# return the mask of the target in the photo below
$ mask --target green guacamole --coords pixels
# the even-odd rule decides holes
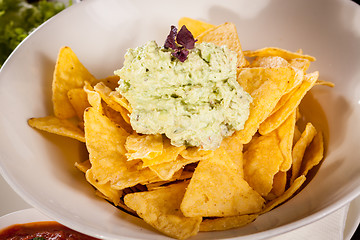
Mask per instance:
[[[172,145],[179,146],[198,146],[209,151],[215,149],[220,145],[223,138],[230,135],[235,131],[243,129],[245,122],[249,115],[249,106],[252,100],[251,96],[243,90],[236,80],[236,53],[231,51],[225,46],[219,47],[211,43],[204,43],[196,44],[185,61],[181,62],[172,55],[170,50],[158,46],[155,41],[150,41],[143,46],[127,50],[123,67],[114,73],[120,77],[118,91],[128,100],[133,110],[130,116],[131,125],[136,132],[144,134],[165,134],[171,141]]]

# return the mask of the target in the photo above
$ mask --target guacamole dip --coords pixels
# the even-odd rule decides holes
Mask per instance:
[[[225,46],[219,47],[211,43],[201,43],[195,45],[184,62],[179,61],[172,55],[170,50],[158,46],[155,41],[150,41],[143,46],[128,50],[125,56],[124,66],[120,69],[115,71],[116,75],[120,76],[118,91],[128,100],[133,110],[130,116],[131,125],[136,132],[144,134],[165,134],[171,141],[172,145],[198,146],[207,150],[217,149],[223,138],[231,135],[234,131],[243,129],[245,122],[249,115],[249,106],[252,100],[251,96],[243,90],[236,80],[236,53],[231,51]]]

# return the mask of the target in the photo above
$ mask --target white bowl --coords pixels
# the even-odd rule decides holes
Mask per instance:
[[[74,162],[85,157],[86,152],[82,144],[62,137],[36,131],[27,125],[27,118],[51,114],[51,80],[58,49],[66,44],[71,47],[85,66],[97,77],[101,78],[112,74],[114,69],[121,67],[126,49],[140,45],[150,39],[163,44],[171,24],[176,24],[179,17],[186,16],[218,24],[228,21],[236,23],[243,49],[255,49],[267,46],[275,46],[294,51],[300,48],[317,58],[310,70],[320,70],[320,78],[335,83],[335,88],[315,87],[313,93],[324,109],[329,123],[330,136],[326,158],[316,175],[301,192],[285,204],[262,216],[246,227],[227,231],[197,234],[193,239],[216,239],[220,238],[259,239],[273,236],[313,222],[332,212],[354,199],[360,192],[360,57],[360,7],[351,1],[329,0],[312,1],[308,0],[288,1],[284,0],[230,1],[207,0],[193,1],[88,0],[69,8],[53,18],[30,35],[14,52],[0,71],[0,169],[3,176],[16,192],[30,204],[51,218],[78,231],[97,237],[107,239],[168,239],[138,219],[120,211],[105,201],[95,196],[92,188],[85,180],[83,174],[73,167]]]
[[[10,213],[0,217],[0,230],[15,224],[20,224],[36,222],[50,221],[54,221],[53,220],[37,210],[37,209],[33,208],[29,208],[29,209],[20,210],[15,212]]]

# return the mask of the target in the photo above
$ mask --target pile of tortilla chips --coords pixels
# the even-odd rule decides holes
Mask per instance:
[[[61,47],[55,68],[52,88],[54,115],[40,118],[31,118],[28,122],[31,127],[76,139],[85,143],[89,153],[89,159],[75,164],[78,169],[85,173],[87,181],[95,187],[98,195],[127,211],[142,218],[146,222],[162,233],[177,239],[185,239],[196,234],[200,231],[215,231],[241,227],[254,221],[260,214],[264,214],[292,197],[306,180],[307,173],[323,159],[324,151],[323,134],[308,121],[304,130],[300,129],[297,123],[301,115],[298,106],[305,95],[314,85],[321,84],[332,86],[329,82],[318,81],[319,72],[307,73],[310,63],[316,59],[299,51],[291,52],[277,48],[265,48],[253,51],[242,51],[236,28],[233,23],[226,23],[216,26],[189,18],[182,18],[179,22],[180,27],[185,24],[199,42],[205,41],[227,46],[238,54],[238,82],[253,98],[250,108],[250,115],[243,129],[224,139],[220,147],[214,151],[207,151],[192,147],[176,147],[171,145],[169,139],[161,135],[141,135],[132,130],[129,120],[129,114],[132,110],[126,99],[115,90],[119,78],[112,76],[102,79],[96,79],[81,63],[70,47]]]

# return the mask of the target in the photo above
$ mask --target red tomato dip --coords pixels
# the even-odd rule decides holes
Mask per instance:
[[[53,221],[45,221],[43,222],[36,222],[21,224],[15,224],[8,227],[4,229],[0,230],[0,239],[3,240],[98,240],[98,239],[83,234],[66,227],[57,222]]]

